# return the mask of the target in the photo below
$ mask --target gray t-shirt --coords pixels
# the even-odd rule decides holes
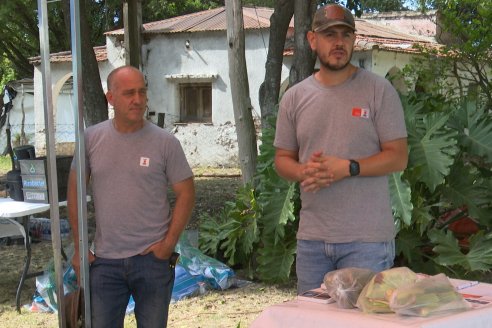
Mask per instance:
[[[166,131],[147,121],[143,128],[133,133],[120,133],[114,127],[110,119],[86,129],[85,138],[87,172],[91,177],[96,223],[95,250],[97,256],[104,258],[126,258],[140,253],[148,247],[165,236],[171,219],[171,210],[167,194],[169,187],[192,176],[192,172],[178,139]]]
[[[300,163],[306,162],[315,151],[322,151],[327,155],[348,159],[365,158],[381,151],[381,143],[407,137],[402,106],[398,94],[387,80],[363,69],[358,69],[354,75],[342,84],[328,88],[321,84],[312,76],[299,83],[288,90],[283,97],[280,104],[274,145],[278,148],[298,152]],[[387,176],[377,177],[358,177],[345,178],[315,193],[300,192],[302,205],[300,222],[297,238],[309,240],[323,240],[330,243],[359,242],[378,242],[391,240],[395,233],[390,202],[388,181]]]

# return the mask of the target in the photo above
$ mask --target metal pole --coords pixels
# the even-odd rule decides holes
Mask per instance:
[[[75,135],[76,143],[76,148],[75,152],[77,172],[77,200],[79,237],[80,271],[80,287],[84,297],[85,327],[90,328],[91,324],[90,295],[88,254],[89,249],[88,244],[87,213],[86,185],[85,164],[84,124],[83,117],[83,96],[81,38],[80,19],[80,5],[79,0],[70,0],[72,59],[73,83],[73,89],[75,101],[73,103],[76,131]]]
[[[46,1],[38,0],[38,7],[40,39],[41,63],[41,70],[43,78],[43,101],[45,125],[46,147],[46,153],[48,172],[48,185],[52,238],[52,244],[54,256],[55,277],[57,296],[59,327],[66,327],[64,312],[64,294],[62,264],[60,226],[58,196],[58,187],[56,165],[56,158],[54,128],[51,78],[50,61],[48,23],[47,5]]]

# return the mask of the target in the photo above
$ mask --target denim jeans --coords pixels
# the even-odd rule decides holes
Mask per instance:
[[[319,288],[323,281],[324,275],[328,272],[343,268],[353,267],[370,269],[377,272],[392,268],[395,255],[395,245],[394,240],[387,242],[362,242],[340,243],[326,243],[323,241],[301,240],[297,240],[296,272],[298,280],[297,289],[298,294],[314,288]]]
[[[174,268],[170,267],[169,260],[162,260],[155,257],[152,252],[146,255],[138,255],[123,259],[110,259],[98,258],[90,265],[90,284],[92,328],[121,328],[124,324],[125,311],[131,294],[135,302],[135,314],[138,328],[154,328],[167,326],[168,313],[175,276]]]

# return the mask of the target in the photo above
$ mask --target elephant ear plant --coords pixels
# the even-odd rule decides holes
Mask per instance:
[[[478,101],[468,99],[448,101],[441,97],[422,94],[413,94],[402,97],[408,130],[409,160],[408,166],[404,173],[395,173],[390,180],[393,207],[396,219],[395,223],[399,231],[397,237],[397,251],[402,265],[409,265],[414,271],[432,273],[443,272],[451,276],[467,278],[477,278],[492,267],[492,179],[491,165],[492,161],[492,118],[489,110]]]
[[[256,188],[249,185],[242,187],[238,190],[235,202],[226,203],[222,213],[219,217],[201,217],[199,241],[201,250],[210,255],[225,259],[230,266],[241,268],[246,276],[251,279],[259,279],[269,282],[286,282],[290,278],[295,258],[296,236],[300,200],[297,184],[287,182],[276,174],[273,163],[275,150],[273,146],[275,117],[271,117],[267,128],[263,129],[255,179]]]

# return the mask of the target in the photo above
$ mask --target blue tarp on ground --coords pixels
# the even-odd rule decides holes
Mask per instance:
[[[176,275],[172,295],[172,303],[187,297],[199,295],[205,293],[208,289],[223,290],[235,285],[235,274],[233,270],[223,263],[202,253],[199,249],[194,247],[190,244],[186,235],[183,235],[176,247],[176,251],[181,254],[175,270]],[[43,275],[36,277],[36,293],[34,296],[33,303],[27,307],[32,311],[48,311],[57,312],[55,288],[55,281],[53,265],[51,263]],[[76,277],[71,265],[65,268],[64,281],[64,290],[65,294],[74,291],[76,287]],[[133,312],[134,306],[134,301],[131,296],[129,302],[127,309],[127,314]]]

